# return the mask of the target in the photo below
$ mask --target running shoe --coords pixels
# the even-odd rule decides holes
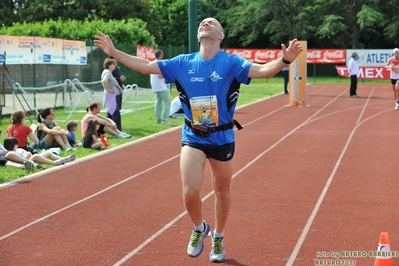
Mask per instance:
[[[211,262],[223,262],[225,259],[225,253],[223,241],[223,237],[219,238],[214,238],[212,233],[211,240],[212,247],[210,253],[209,258]]]
[[[187,249],[187,254],[192,257],[196,257],[200,255],[203,251],[204,247],[203,239],[208,235],[210,231],[210,226],[208,222],[203,221],[205,228],[203,232],[197,231],[198,230],[193,230]]]
[[[74,161],[76,159],[76,155],[72,154],[73,155],[70,155],[64,158],[65,163],[68,163]]]
[[[118,138],[122,139],[127,138],[124,134],[120,132],[121,133],[116,134],[114,137],[114,138]]]
[[[22,169],[25,170],[32,171],[34,170],[34,166],[31,162],[33,161],[28,160],[26,161],[24,161],[23,164]]]
[[[33,168],[42,169],[42,166],[39,164],[31,160],[29,160],[30,164],[33,165]]]
[[[131,138],[132,136],[133,135],[123,132],[120,133],[125,136],[127,138]]]
[[[66,148],[65,146],[65,151],[76,151],[76,148],[75,148],[71,146],[67,146]]]
[[[65,160],[62,158],[60,159],[58,159],[54,161],[54,166],[59,166],[65,164]]]

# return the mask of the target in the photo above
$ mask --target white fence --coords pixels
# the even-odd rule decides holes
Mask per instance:
[[[81,82],[77,79],[70,80],[66,79],[63,84],[58,84],[45,87],[23,87],[18,83],[14,83],[11,95],[6,93],[6,106],[2,108],[3,115],[10,114],[12,110],[17,109],[38,113],[38,110],[45,108],[63,108],[68,117],[62,120],[57,119],[57,121],[68,121],[74,113],[86,112],[86,108],[94,101],[102,103],[103,89],[101,81],[91,82]],[[125,86],[122,101],[123,100],[121,113],[127,113],[136,111],[142,109],[154,107],[155,102],[155,98],[151,89],[145,88],[141,88],[135,84]]]

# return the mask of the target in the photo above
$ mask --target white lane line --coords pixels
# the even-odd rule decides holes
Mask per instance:
[[[376,87],[373,87],[370,93],[368,98],[367,99],[366,103],[364,105],[360,115],[359,116],[358,121],[357,119],[356,125],[359,124],[359,123],[361,120],[370,100],[372,94],[375,88]]]
[[[0,237],[0,241],[5,239],[17,233],[46,219],[55,215],[71,208],[77,205],[90,199],[106,192],[124,183],[141,175],[154,169],[175,159],[179,157],[181,155],[176,155],[166,160],[148,168],[130,177],[112,185],[91,195],[73,203],[60,209],[40,218],[7,234]]]
[[[342,159],[345,155],[351,141],[358,127],[367,121],[372,119],[380,115],[389,111],[390,110],[386,110],[373,115],[359,123],[359,119],[358,121],[350,134],[346,143],[327,181],[312,211],[311,215],[310,215],[306,224],[288,260],[286,266],[291,266],[293,265],[300,250],[306,238],[312,224],[325,197],[330,186],[341,163]],[[361,117],[364,111],[364,107],[362,111],[360,115]],[[367,105],[368,101],[364,104]]]

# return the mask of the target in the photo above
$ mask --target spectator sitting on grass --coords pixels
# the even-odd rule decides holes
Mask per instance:
[[[108,147],[105,147],[102,141],[97,132],[98,132],[100,126],[99,122],[95,119],[88,121],[87,129],[83,138],[83,147],[85,148],[98,149],[105,149]]]
[[[13,137],[7,137],[4,141],[4,148],[10,152],[6,155],[10,154],[14,154],[18,156],[14,158],[13,157],[12,161],[19,163],[23,163],[27,160],[31,160],[37,164],[47,164],[57,166],[62,165],[66,163],[74,161],[77,157],[75,155],[71,155],[67,157],[63,158],[56,155],[51,151],[47,150],[39,154],[32,155],[31,153],[24,150],[18,147],[19,142],[17,138]],[[7,157],[8,160],[11,160],[11,158]],[[34,167],[38,167],[36,164]]]
[[[54,119],[54,111],[50,108],[44,108],[38,115],[37,121],[39,122],[38,135],[40,142],[36,149],[48,149],[52,147],[60,147],[66,151],[75,149],[69,144],[66,134],[66,131],[60,127]]]
[[[82,144],[81,142],[76,140],[76,136],[75,133],[77,130],[77,123],[73,121],[69,121],[66,126],[67,129],[66,134],[68,140],[70,145],[74,146],[72,147],[82,146]]]
[[[82,136],[85,136],[85,132],[89,121],[94,119],[97,120],[100,125],[98,132],[97,130],[98,135],[107,133],[115,137],[116,138],[131,138],[131,135],[120,131],[118,130],[116,125],[114,121],[100,114],[101,108],[100,104],[97,102],[92,102],[89,107],[86,108],[87,114],[82,118],[81,122],[81,126]]]
[[[13,156],[18,159],[16,156],[19,156],[9,152],[9,151],[4,148],[2,144],[0,144],[0,166],[4,166],[17,168],[30,170],[31,169],[34,167],[33,164],[37,164],[32,161],[26,160],[25,159],[24,163],[17,163],[11,160],[13,159],[10,159],[10,160],[7,158],[12,158]],[[1,138],[1,129],[0,131],[0,140]]]
[[[37,153],[35,149],[31,148],[28,141],[28,137],[33,143],[31,144],[34,145],[38,146],[39,144],[39,140],[35,134],[30,127],[24,124],[25,122],[26,113],[25,111],[20,109],[15,109],[11,114],[12,124],[7,127],[7,136],[10,137],[14,137],[18,139],[19,141],[19,148],[21,148],[32,153],[33,154]]]

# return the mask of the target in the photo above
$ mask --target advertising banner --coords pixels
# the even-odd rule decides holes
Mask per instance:
[[[320,50],[312,49],[308,49],[306,55],[306,62],[309,64],[341,64],[346,62],[346,49],[318,49]],[[282,57],[282,53],[281,49],[235,49],[229,48],[225,51],[230,54],[235,54],[244,58],[252,62],[259,63],[263,64],[274,60],[280,57]]]
[[[385,66],[385,65],[389,58],[393,56],[393,49],[361,49],[357,50],[349,49],[347,50],[346,59],[346,64],[348,64],[348,62],[354,51],[358,54],[359,58],[357,62],[359,66],[372,67],[381,66]]]
[[[155,54],[154,56],[155,50],[155,49],[151,47],[149,47],[137,45],[136,48],[136,53],[137,57],[143,58],[148,60],[150,61],[154,61],[155,59]]]
[[[77,41],[49,38],[33,37],[11,36],[0,35],[0,60],[0,64],[3,64],[5,59],[6,64],[10,65],[17,64],[58,64],[81,65],[86,65],[87,61],[87,56],[86,45],[84,41]]]
[[[346,63],[347,65],[350,58],[355,51],[358,54],[359,58],[357,62],[360,68],[360,72],[357,78],[364,79],[390,79],[390,70],[384,67],[389,58],[393,56],[393,49],[362,49],[356,50],[352,49],[348,49],[346,56]],[[344,77],[349,78],[347,68],[347,66],[336,66],[336,68],[338,75]]]
[[[371,66],[367,67],[363,66],[360,66],[360,72],[358,76],[358,78],[363,79],[382,79],[380,80],[386,79],[390,79],[390,70],[386,69],[385,67],[381,67],[375,66],[376,67]],[[348,70],[347,66],[336,66],[336,69],[339,76],[349,78],[348,74]]]

